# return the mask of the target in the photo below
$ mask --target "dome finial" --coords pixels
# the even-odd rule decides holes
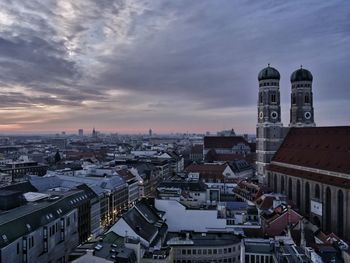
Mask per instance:
[[[303,67],[302,63],[300,66],[301,70]]]
[[[270,67],[270,63],[268,63],[268,67]]]

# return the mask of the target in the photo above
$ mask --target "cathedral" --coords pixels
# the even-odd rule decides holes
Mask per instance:
[[[350,236],[350,126],[336,127],[316,127],[314,119],[312,84],[313,78],[312,73],[302,67],[291,74],[290,80],[291,84],[290,99],[290,121],[288,127],[283,127],[281,120],[280,89],[279,85],[280,73],[274,68],[269,66],[261,70],[258,76],[259,87],[258,100],[258,116],[256,136],[256,174],[260,183],[266,185],[275,192],[286,194],[303,215],[326,232],[333,232],[349,242]]]

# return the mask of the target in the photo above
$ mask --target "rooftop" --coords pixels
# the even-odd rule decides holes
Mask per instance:
[[[211,232],[202,233],[196,232],[168,232],[166,238],[166,244],[173,246],[179,245],[178,246],[205,246],[209,247],[222,246],[227,246],[235,244],[240,243],[240,239],[235,235],[231,233]]]
[[[291,128],[288,133],[279,149],[271,162],[276,162],[289,164],[313,168],[328,171],[350,174],[350,126],[345,126],[341,127],[321,127],[299,128]]]
[[[241,136],[205,136],[204,139],[204,148],[207,149],[214,148],[212,149],[219,148],[227,148],[231,149],[236,145],[240,143],[247,144],[245,145],[249,146],[248,142]]]

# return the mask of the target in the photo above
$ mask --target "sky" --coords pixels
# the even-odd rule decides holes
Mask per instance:
[[[301,66],[311,71],[314,77],[313,87],[315,115],[315,121],[318,126],[349,125],[350,115],[350,1],[344,0],[247,1],[217,0],[97,0],[0,0],[0,133],[51,132],[76,132],[80,128],[89,133],[93,127],[102,132],[137,133],[147,132],[151,128],[156,133],[214,131],[233,128],[239,133],[255,133],[257,114],[258,72],[269,63],[281,73],[280,89],[282,102],[282,120],[285,126],[289,124],[290,92],[290,74]]]

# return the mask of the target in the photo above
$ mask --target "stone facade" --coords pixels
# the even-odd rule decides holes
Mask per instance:
[[[310,72],[305,69],[301,68],[293,73],[291,77],[291,101],[290,118],[290,122],[289,126],[294,127],[311,127],[315,126],[314,119],[313,99],[312,86],[312,76]]]
[[[277,70],[269,66],[262,70],[259,75],[259,88],[258,111],[258,119],[256,137],[256,154],[257,158],[256,165],[257,175],[260,183],[266,183],[265,169],[271,160],[282,141],[284,132],[283,131],[283,125],[281,121],[280,95],[279,88],[279,74]],[[264,71],[268,72],[273,70],[275,74],[265,74],[264,78],[260,77]]]
[[[350,190],[344,187],[334,186],[320,182],[292,176],[288,174],[270,171],[268,174],[268,185],[275,190],[274,192],[286,194],[297,206],[302,214],[311,220],[311,222],[320,227],[327,232],[334,232],[340,237],[348,241],[350,237]],[[321,204],[321,216],[315,209],[313,212],[311,201],[316,201],[316,204]]]

